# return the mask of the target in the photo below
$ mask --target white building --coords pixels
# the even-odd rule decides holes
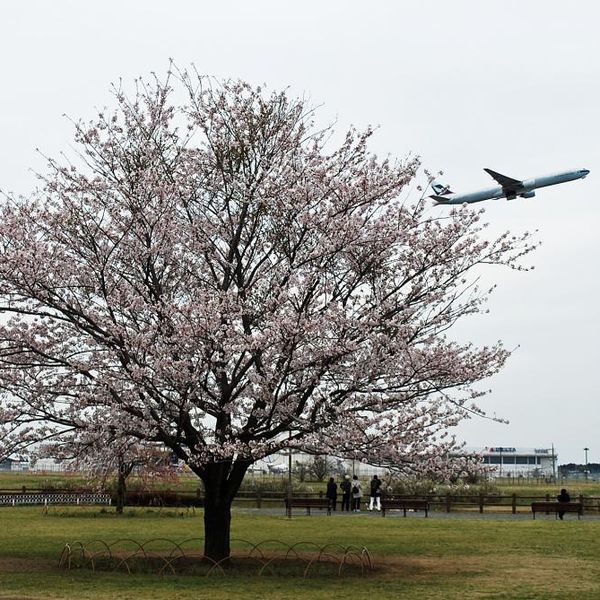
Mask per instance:
[[[496,446],[496,447],[473,448],[468,450],[481,455],[485,465],[493,468],[495,476],[510,477],[526,476],[539,477],[550,477],[556,475],[557,454],[553,448],[507,447]]]

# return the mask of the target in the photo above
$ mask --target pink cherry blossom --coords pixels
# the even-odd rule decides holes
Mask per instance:
[[[523,270],[522,259],[534,247],[528,234],[486,239],[480,212],[459,207],[440,219],[433,218],[423,200],[408,204],[400,195],[419,169],[418,161],[379,160],[367,148],[372,131],[349,130],[339,148],[332,145],[329,130],[319,130],[312,121],[314,112],[300,100],[236,81],[219,82],[178,71],[164,80],[139,81],[132,99],[119,89],[115,91],[116,106],[91,123],[75,123],[76,155],[69,164],[49,158],[41,189],[27,198],[8,197],[1,207],[0,222],[0,374],[0,454],[24,450],[41,441],[76,445],[92,436],[97,457],[118,455],[116,439],[162,444],[200,476],[205,488],[206,553],[216,559],[229,555],[230,506],[249,464],[288,447],[355,458],[405,471],[447,472],[466,467],[466,461],[451,458],[460,445],[446,432],[460,420],[484,413],[474,402],[481,394],[476,384],[501,369],[510,354],[500,343],[480,348],[452,340],[451,329],[460,320],[486,310],[487,291],[476,286],[482,266],[492,264]],[[173,87],[188,94],[185,105],[172,105]]]

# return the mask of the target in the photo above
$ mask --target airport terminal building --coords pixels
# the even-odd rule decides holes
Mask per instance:
[[[493,446],[471,449],[481,455],[485,465],[493,469],[493,475],[504,477],[516,477],[520,476],[535,477],[550,477],[556,474],[557,454],[553,448],[538,448]]]

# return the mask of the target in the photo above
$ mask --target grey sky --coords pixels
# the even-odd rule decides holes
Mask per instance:
[[[574,167],[592,170],[587,179],[539,191],[537,198],[483,204],[493,231],[538,229],[543,245],[530,260],[537,268],[529,274],[497,270],[492,277],[500,285],[490,304],[491,314],[471,321],[460,333],[482,343],[503,339],[508,347],[520,346],[502,374],[488,382],[494,393],[483,400],[484,408],[512,421],[509,426],[472,419],[458,430],[470,445],[557,446],[560,462],[583,461],[583,446],[590,447],[589,461],[600,462],[600,418],[597,408],[600,397],[600,320],[597,307],[600,289],[598,276],[600,199],[600,37],[597,32],[600,6],[593,1],[464,1],[364,2],[343,0],[267,1],[113,1],[22,0],[2,2],[0,48],[3,83],[0,99],[0,189],[27,192],[36,184],[28,168],[44,168],[35,147],[51,156],[68,147],[72,138],[71,124],[60,116],[91,117],[95,108],[110,103],[109,82],[166,70],[170,56],[183,68],[193,61],[200,72],[222,77],[232,77],[308,95],[315,104],[324,104],[317,116],[324,124],[337,117],[339,127],[381,125],[372,146],[379,154],[420,155],[426,168],[445,171],[444,179],[457,190],[466,191],[494,183],[481,169],[486,166],[518,179]]]

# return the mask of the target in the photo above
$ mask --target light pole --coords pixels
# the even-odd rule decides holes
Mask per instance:
[[[588,477],[588,453],[589,449],[588,447],[584,447],[585,459],[585,478],[587,481]]]
[[[292,510],[291,506],[292,498],[292,452],[291,443],[292,433],[290,429],[288,436],[289,441],[288,456],[288,488],[287,492],[288,506],[287,514],[288,518],[292,518]]]

